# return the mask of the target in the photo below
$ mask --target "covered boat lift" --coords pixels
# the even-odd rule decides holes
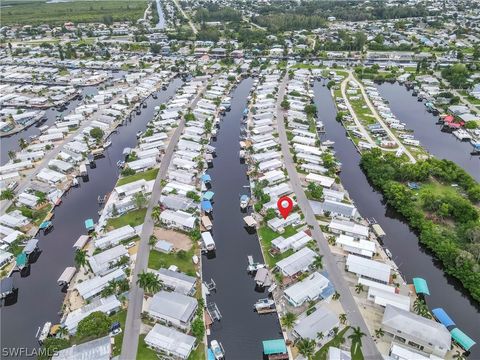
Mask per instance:
[[[464,332],[457,328],[455,328],[450,331],[453,340],[463,348],[464,350],[469,351],[471,347],[475,345],[477,343],[467,335]]]
[[[87,230],[88,231],[93,231],[94,229],[94,223],[93,219],[90,218],[90,219],[85,220],[85,227]]]
[[[266,357],[270,360],[288,360],[289,357],[286,345],[284,339],[275,339],[273,340],[266,340],[262,342],[263,346],[263,352]]]
[[[249,215],[243,218],[243,219],[248,227],[256,227],[257,223],[257,221],[252,217],[254,216]]]
[[[87,235],[81,235],[74,244],[73,247],[74,249],[79,250],[83,248],[89,240],[89,236]]]
[[[69,284],[75,274],[77,270],[75,267],[67,267],[63,272],[59,278],[58,277],[57,284],[60,286],[64,286]]]
[[[456,325],[452,319],[450,317],[445,311],[443,308],[436,308],[432,310],[432,312],[435,318],[436,319],[447,328]]]
[[[428,285],[425,279],[421,278],[413,278],[413,283],[415,290],[416,294],[430,295]]]

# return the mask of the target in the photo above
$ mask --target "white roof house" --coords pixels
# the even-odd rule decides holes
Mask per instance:
[[[418,345],[418,348],[422,347],[423,353],[432,354],[444,358],[446,353],[450,350],[451,344],[451,335],[445,326],[435,321],[431,320],[389,304],[387,304],[385,310],[382,321],[382,327],[385,332],[389,333],[396,338],[403,339],[406,345],[410,342]]]
[[[268,220],[267,224],[269,228],[276,232],[280,233],[284,231],[284,228],[290,225],[293,225],[300,224],[301,220],[300,214],[296,213],[291,213],[286,219],[280,218],[275,218]]]
[[[107,233],[102,236],[102,237],[95,239],[95,248],[105,249],[105,248],[119,244],[121,241],[126,240],[132,238],[136,235],[135,229],[129,225],[125,225],[125,226],[118,228]]]
[[[319,299],[324,289],[328,287],[329,281],[326,277],[316,271],[303,280],[287,288],[284,292],[284,296],[289,302],[293,306],[300,306],[308,301],[315,301]]]
[[[61,173],[48,168],[42,168],[36,176],[39,180],[53,185],[66,180],[68,178],[63,174]]]
[[[287,238],[280,236],[272,240],[271,244],[273,248],[281,253],[283,253],[288,250],[292,248],[295,252],[305,246],[308,242],[312,240],[312,237],[305,232],[301,231]]]
[[[139,192],[144,192],[148,190],[149,189],[148,182],[144,179],[139,179],[139,180],[128,183],[115,187],[114,190],[117,194],[119,196],[128,196],[133,195]]]
[[[169,227],[180,229],[188,231],[194,229],[196,220],[196,217],[189,213],[179,210],[175,211],[167,209],[163,211],[160,215],[160,221]]]
[[[144,339],[146,344],[151,348],[157,351],[168,354],[168,355],[177,357],[181,359],[187,359],[195,346],[196,338],[178,331],[173,328],[164,326],[159,324],[156,324],[149,332]]]
[[[336,244],[342,248],[347,252],[370,258],[372,258],[375,253],[375,243],[371,241],[363,239],[356,239],[350,236],[340,234],[336,240]]]
[[[367,298],[372,301],[376,304],[384,307],[388,304],[395,306],[406,311],[410,311],[410,306],[411,304],[410,297],[405,295],[395,293],[372,287],[370,287],[368,291]]]
[[[314,182],[326,188],[331,188],[334,183],[335,183],[335,179],[330,177],[325,176],[313,173],[309,173],[306,177],[306,181],[309,182]]]
[[[0,224],[4,225],[11,228],[21,227],[27,225],[30,221],[27,217],[23,216],[19,210],[15,210],[9,213],[6,213],[0,216]]]
[[[94,300],[90,303],[84,306],[73,311],[69,312],[63,324],[68,328],[68,330],[71,335],[75,334],[79,322],[94,312],[100,311],[108,315],[121,308],[120,302],[114,294],[110,296],[105,298],[99,298]]]
[[[278,261],[276,265],[284,276],[292,276],[298,273],[307,271],[317,255],[314,251],[307,247],[306,247],[293,254],[284,259]]]
[[[321,332],[327,337],[334,327],[339,327],[339,319],[337,315],[330,310],[324,307],[318,307],[316,311],[304,318],[300,320],[293,330],[293,335],[298,338],[316,340],[318,332]]]
[[[336,219],[333,219],[328,226],[330,231],[334,233],[347,235],[352,236],[356,238],[367,238],[369,234],[369,228],[366,226],[355,223],[355,222]]]
[[[80,295],[85,300],[91,299],[100,293],[111,280],[119,280],[125,278],[125,274],[122,269],[118,269],[104,276],[97,276],[91,279],[85,280],[84,282],[76,284],[76,288]]]
[[[104,337],[80,344],[58,351],[55,355],[55,359],[60,360],[107,360],[111,359],[112,352],[111,339],[109,335]]]
[[[192,276],[187,275],[180,272],[169,270],[171,269],[160,268],[157,272],[159,278],[167,288],[171,289],[176,292],[186,295],[193,295],[195,292],[196,278]]]
[[[173,325],[182,329],[188,329],[196,311],[198,303],[196,299],[176,292],[168,292],[162,290],[154,295],[153,297],[148,299],[146,305],[146,310],[150,317],[158,320],[172,323]]]
[[[129,257],[129,254],[127,250],[124,245],[119,245],[104,251],[92,256],[88,259],[90,266],[93,272],[97,275],[103,275],[116,269],[115,265],[123,256]]]
[[[355,255],[349,254],[346,261],[346,267],[348,271],[356,274],[360,277],[366,278],[387,284],[390,282],[391,267],[387,264],[357,256]]]

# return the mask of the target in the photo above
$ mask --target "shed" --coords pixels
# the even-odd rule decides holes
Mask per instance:
[[[170,253],[173,249],[173,244],[165,240],[160,240],[155,243],[154,248],[156,250],[165,253]]]

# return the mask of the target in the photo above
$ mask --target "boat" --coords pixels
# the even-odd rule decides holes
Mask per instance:
[[[388,248],[386,248],[384,249],[386,254],[388,257],[388,258],[392,259],[392,254]]]
[[[38,336],[38,341],[41,345],[46,340],[50,332],[51,326],[52,328],[52,323],[50,322],[46,322],[40,331],[40,327],[39,329],[40,333]],[[38,331],[37,330],[37,335],[38,333]]]
[[[147,108],[147,104],[145,101],[142,105],[142,108]]]
[[[103,146],[103,148],[107,148],[112,145],[112,142],[111,141],[107,141]]]
[[[153,93],[152,96],[153,99],[157,99],[157,97],[158,97],[156,93]]]
[[[192,257],[192,261],[195,265],[199,263],[199,257],[197,255],[193,255]]]
[[[43,230],[44,232],[48,230],[51,226],[52,228],[52,222],[50,221],[45,221],[41,223],[39,227],[39,230]]]
[[[259,263],[254,261],[252,256],[250,255],[247,256],[248,261],[247,272],[255,272],[259,269],[261,268],[265,268],[266,266],[265,264]]]
[[[278,286],[277,283],[273,283],[267,290],[268,293],[272,293],[277,287]]]
[[[141,131],[137,131],[136,136],[138,138],[144,133]]]
[[[243,209],[247,208],[247,207],[249,203],[250,197],[249,199],[248,195],[241,195],[240,200],[240,205],[241,209]]]
[[[333,146],[335,143],[336,142],[329,140],[327,140],[323,142],[323,145],[327,147],[333,147]]]
[[[211,345],[211,349],[214,355],[215,359],[215,360],[219,360],[224,359],[225,355],[225,352],[222,345],[216,340],[212,340],[210,344]]]
[[[260,299],[254,304],[254,308],[258,313],[258,311],[274,309],[275,308],[275,304],[274,300],[267,298],[263,298],[265,299]]]
[[[118,160],[116,164],[118,168],[123,168],[125,165],[125,161],[121,160]]]
[[[72,182],[72,186],[75,187],[79,186],[79,182],[78,182],[77,178],[73,178]]]

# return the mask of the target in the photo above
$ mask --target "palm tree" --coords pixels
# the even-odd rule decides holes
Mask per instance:
[[[357,284],[355,287],[355,291],[358,295],[359,294],[364,291],[364,285],[362,284]]]
[[[44,196],[40,196],[37,200],[36,205],[39,206],[43,205],[48,202],[48,199]]]
[[[157,223],[158,223],[160,218],[161,210],[159,206],[155,206],[152,210],[152,215],[151,213],[152,218],[156,224]]]
[[[147,204],[147,200],[145,196],[142,192],[138,192],[133,195],[134,200],[135,204],[137,208],[138,209],[142,209]]]
[[[343,313],[339,315],[339,319],[341,323],[341,324],[345,324],[347,320],[347,317],[345,313]]]
[[[354,327],[353,329],[352,327],[353,332],[352,334],[348,336],[351,340],[352,341],[352,345],[355,344],[353,351],[353,353],[356,353],[359,344],[361,347],[361,340],[363,336],[366,336],[366,334],[361,331],[360,327]]]
[[[28,145],[27,141],[23,138],[21,138],[18,140],[19,146],[22,150],[26,148]]]
[[[320,342],[324,337],[324,333],[322,332],[317,332],[316,337]]]
[[[380,338],[384,336],[384,332],[382,328],[378,328],[380,329],[376,329],[375,332],[375,336],[378,338]]]
[[[68,328],[65,326],[60,326],[57,331],[57,335],[61,337],[62,338],[68,335],[69,333]]]
[[[313,267],[318,270],[319,269],[323,269],[323,255],[316,255],[312,264]]]
[[[149,294],[155,293],[161,290],[163,286],[161,281],[158,277],[158,275],[151,272],[145,272],[144,270],[144,272],[138,275],[137,284],[147,293],[151,293]]]
[[[297,315],[293,313],[289,312],[287,312],[283,317],[282,315],[281,321],[282,325],[286,328],[289,329],[293,328],[294,325],[297,319]]]
[[[74,261],[77,266],[78,267],[80,268],[86,265],[87,263],[87,251],[85,250],[77,249],[75,253]]]
[[[13,190],[9,189],[4,189],[6,190],[1,191],[0,198],[2,200],[12,200],[15,196],[15,194]]]
[[[337,327],[333,327],[332,330],[334,334],[335,337],[338,333],[339,331],[339,328]]]
[[[332,299],[335,300],[339,300],[340,296],[340,295],[336,290],[332,296]]]
[[[466,360],[466,357],[461,352],[457,350],[455,354],[453,356],[454,359],[461,360]]]
[[[10,150],[9,152],[8,150],[8,157],[12,160],[14,160],[16,157],[16,153],[14,151]]]
[[[311,359],[315,352],[315,349],[316,345],[314,340],[306,339],[301,338],[297,344],[296,346],[298,350],[299,353],[308,359]]]

